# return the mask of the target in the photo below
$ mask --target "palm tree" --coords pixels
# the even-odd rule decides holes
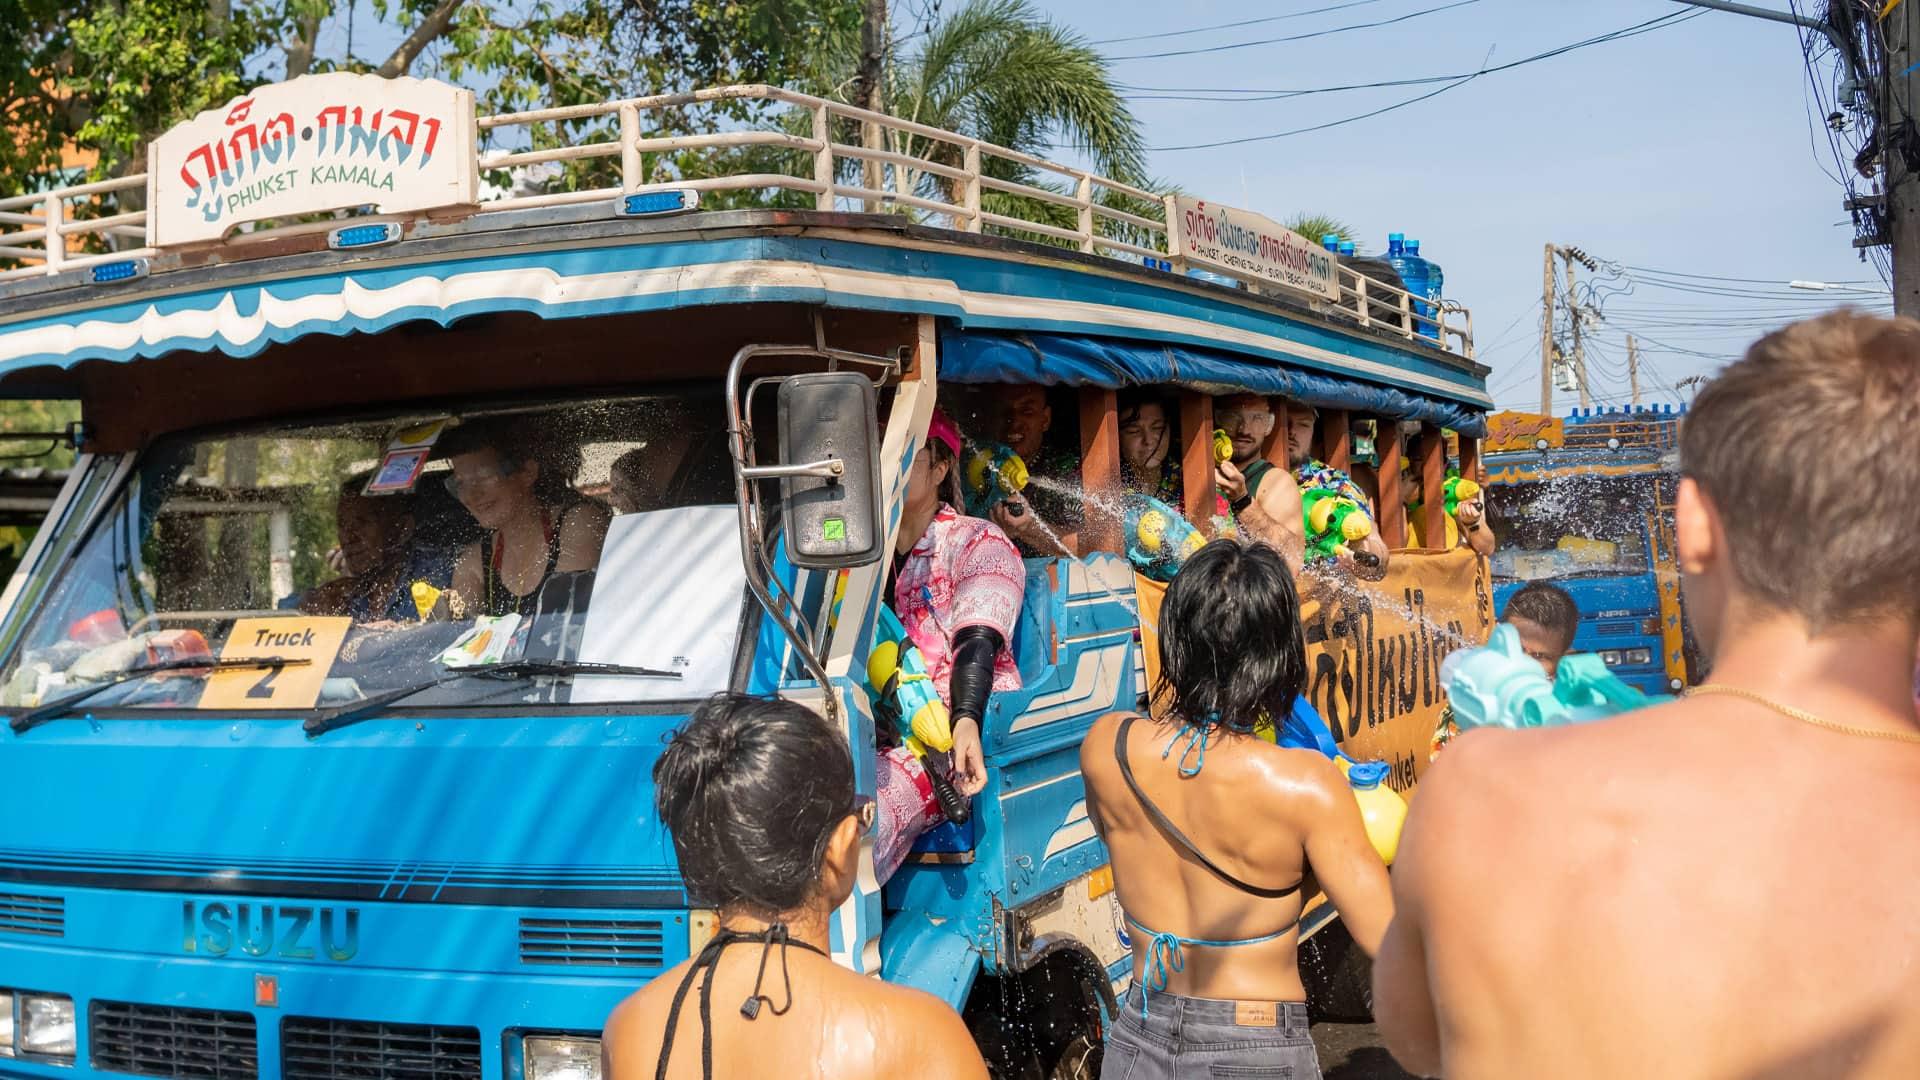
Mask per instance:
[[[1342,241],[1354,241],[1355,237],[1352,229],[1344,222],[1328,215],[1301,213],[1292,216],[1283,223],[1285,227],[1304,236],[1318,245],[1324,236],[1333,235]]]

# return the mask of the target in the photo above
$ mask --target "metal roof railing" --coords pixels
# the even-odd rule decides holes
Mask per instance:
[[[954,132],[774,86],[742,85],[480,117],[476,124],[482,135],[614,117],[617,138],[533,149],[481,152],[477,162],[481,170],[506,170],[549,163],[618,158],[619,185],[562,192],[512,195],[482,201],[472,209],[478,214],[605,201],[651,190],[780,193],[811,200],[815,209],[898,213],[926,226],[1026,240],[1185,274],[1188,267],[1168,229],[1173,197]],[[0,200],[0,233],[0,256],[30,264],[0,272],[0,281],[56,274],[162,253],[148,245],[92,254],[81,249],[89,243],[146,242],[146,209],[120,209],[120,193],[147,189],[145,173]],[[1471,314],[1452,300],[1437,303],[1339,265],[1337,302],[1305,297],[1315,311],[1472,357]],[[646,118],[672,110],[742,101],[783,105],[751,126],[657,137],[644,135]],[[666,155],[769,149],[782,153],[727,162],[709,174],[659,180]],[[333,219],[235,233],[217,244],[223,253],[241,257],[261,239],[334,229],[341,222]],[[1208,276],[1228,278],[1249,289],[1304,298],[1250,274],[1208,266]],[[406,220],[414,215],[382,215],[371,220]],[[857,143],[836,136],[859,131]]]

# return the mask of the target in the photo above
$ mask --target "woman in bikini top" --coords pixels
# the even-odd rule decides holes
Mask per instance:
[[[709,1080],[714,1077],[830,1076],[835,1078],[985,1080],[987,1068],[958,1014],[933,996],[854,972],[830,957],[829,919],[850,896],[859,871],[861,837],[873,828],[874,803],[858,796],[848,745],[823,718],[795,703],[721,694],[707,701],[673,737],[653,769],[658,813],[670,834],[691,903],[719,912],[719,933],[694,956],[662,974],[614,1009],[603,1034],[606,1080]]]
[[[595,568],[611,517],[606,509],[575,494],[570,482],[578,467],[579,448],[557,443],[528,424],[499,420],[483,420],[460,425],[444,435],[435,450],[449,460],[448,488],[485,531],[481,540],[461,553],[453,571],[449,606],[455,618],[531,613],[547,580],[557,573]]]
[[[1309,863],[1358,944],[1371,955],[1391,916],[1386,870],[1369,845],[1356,804],[1333,762],[1318,751],[1282,749],[1252,734],[1261,717],[1285,717],[1306,682],[1307,668],[1293,579],[1279,553],[1266,545],[1217,539],[1187,561],[1168,589],[1159,617],[1160,677],[1154,697],[1158,719],[1115,713],[1096,723],[1080,753],[1091,817],[1110,850],[1117,888],[1135,955],[1135,982],[1121,1019],[1151,1024],[1170,1011],[1186,1017],[1179,1029],[1198,1036],[1197,1016],[1223,1009],[1230,1035],[1239,1005],[1283,1022],[1297,1014],[1304,1038],[1304,992],[1297,965],[1297,925],[1312,886],[1303,887]],[[1109,1039],[1126,1040],[1129,1029],[1120,1022]]]

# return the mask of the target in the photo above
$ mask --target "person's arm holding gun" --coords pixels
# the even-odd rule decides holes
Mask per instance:
[[[1297,575],[1305,564],[1305,528],[1300,490],[1297,481],[1286,470],[1274,469],[1268,472],[1255,495],[1249,502],[1245,477],[1230,461],[1216,462],[1216,481],[1221,491],[1235,508],[1237,519],[1249,537],[1269,544],[1281,553],[1291,571]]]

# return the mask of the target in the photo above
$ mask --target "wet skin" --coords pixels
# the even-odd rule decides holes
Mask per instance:
[[[1738,697],[1702,696],[1596,723],[1528,732],[1471,731],[1449,745],[1421,782],[1392,875],[1398,911],[1374,970],[1375,1014],[1396,1058],[1418,1073],[1480,1078],[1587,1077],[1914,1078],[1920,1070],[1920,923],[1912,917],[1920,834],[1920,745],[1859,737],[1808,724]],[[1675,516],[1689,611],[1713,657],[1713,679],[1855,728],[1920,733],[1909,686],[1916,634],[1912,614],[1853,620],[1819,629],[1749,598],[1729,564],[1716,510],[1684,479]]]
[[[763,947],[750,941],[725,948],[712,978],[713,1076],[717,1078],[774,1076],[893,1080],[909,1077],[937,1080],[983,1080],[987,1075],[983,1060],[959,1014],[931,995],[856,973],[798,946],[783,951],[775,948],[759,992],[769,997],[752,1021],[743,1017],[739,1005],[754,993]],[[655,1075],[672,1000],[692,961],[668,969],[623,1002],[609,1017],[603,1034],[604,1080],[651,1080]],[[861,842],[872,821],[849,816],[834,830],[826,846],[813,903],[773,919],[787,925],[793,938],[827,951],[831,913],[850,896],[859,868]],[[703,1076],[697,983],[683,1004],[667,1074],[670,1080],[698,1080]],[[768,921],[739,912],[723,912],[722,926],[742,932],[756,932]]]
[[[1198,776],[1181,779],[1172,758],[1160,759],[1175,727],[1139,719],[1129,731],[1129,758],[1142,789],[1184,833],[1222,867],[1251,884],[1278,889],[1299,880],[1308,862],[1360,946],[1372,954],[1392,915],[1386,870],[1370,845],[1348,784],[1328,759],[1314,751],[1283,749],[1249,736],[1215,733]],[[1125,784],[1112,749],[1121,714],[1110,714],[1096,723],[1080,750],[1090,815],[1110,850],[1118,894],[1126,912],[1146,927],[1183,936],[1223,940],[1264,936],[1300,917],[1304,896],[1261,898],[1233,888],[1177,848],[1153,824]],[[1168,991],[1216,1000],[1304,1001],[1297,960],[1298,929],[1266,943],[1229,948],[1183,947],[1184,970],[1168,972]],[[1132,928],[1136,979],[1148,963],[1149,935]]]

